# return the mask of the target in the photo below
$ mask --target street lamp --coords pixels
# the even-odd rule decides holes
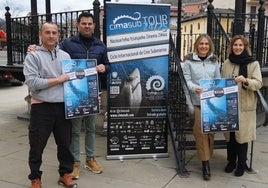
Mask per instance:
[[[182,0],[178,0],[177,13],[178,11],[177,18],[177,32],[176,43],[176,47],[179,59],[181,56],[181,49],[180,51],[181,47],[181,16],[182,4]]]
[[[37,0],[31,0],[31,44],[39,44],[39,39],[38,35],[39,29],[38,25],[37,8]]]
[[[245,13],[246,4],[246,0],[235,0],[235,16],[233,26],[233,36],[236,35],[240,34],[242,35],[244,34],[244,30],[245,20],[244,20],[242,15],[244,14],[242,13]]]
[[[52,21],[51,14],[51,5],[50,0],[46,0],[45,4],[46,2],[46,21]]]

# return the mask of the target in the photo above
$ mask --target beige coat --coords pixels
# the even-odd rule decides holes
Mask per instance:
[[[236,132],[235,135],[237,142],[241,144],[249,142],[256,139],[256,115],[257,99],[256,92],[254,92],[262,87],[262,77],[259,64],[256,60],[255,62],[248,64],[247,69],[248,67],[248,78],[247,78],[248,85],[246,90],[242,88],[242,84],[240,82],[238,85],[239,117],[239,131]],[[234,76],[238,76],[240,66],[232,63],[227,59],[223,64],[221,76],[224,78],[230,78]],[[229,133],[225,133],[226,140],[229,141]]]

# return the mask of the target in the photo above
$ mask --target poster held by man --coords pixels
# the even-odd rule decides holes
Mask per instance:
[[[98,97],[99,93],[98,75],[96,69],[96,59],[71,59],[69,60],[62,60],[62,68],[63,72],[69,76],[69,81],[64,83],[64,93],[65,111],[65,115],[67,119],[84,116],[87,116],[91,114],[97,114],[100,110]]]

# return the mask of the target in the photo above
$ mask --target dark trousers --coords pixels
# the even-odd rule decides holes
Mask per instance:
[[[235,133],[234,132],[230,132],[230,140],[231,141],[227,142],[227,160],[235,165],[237,161],[237,163],[239,166],[245,169],[246,168],[247,152],[248,147],[248,143],[240,144],[236,141],[235,137]]]
[[[72,128],[71,121],[65,119],[64,108],[64,103],[42,103],[31,105],[31,112],[29,130],[29,141],[30,147],[28,163],[31,171],[28,177],[30,180],[40,178],[41,180],[42,171],[40,171],[40,167],[42,163],[42,156],[44,149],[51,134],[53,132],[54,137],[57,147],[57,156],[59,163],[59,173],[61,177],[66,173],[71,173],[73,169],[73,157],[70,150],[71,138],[71,132]]]

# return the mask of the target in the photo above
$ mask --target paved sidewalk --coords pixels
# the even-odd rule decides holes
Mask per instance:
[[[171,144],[169,140],[169,158],[147,159],[128,159],[121,162],[118,160],[106,160],[106,137],[98,135],[96,135],[96,150],[97,160],[104,169],[104,173],[96,175],[84,169],[81,170],[80,178],[77,182],[80,188],[89,188],[91,187],[102,188],[183,188],[187,187],[194,188],[256,188],[264,188],[268,187],[268,127],[262,127],[257,129],[257,139],[254,144],[253,168],[257,174],[250,174],[246,173],[241,177],[236,177],[232,174],[227,174],[223,172],[224,167],[226,164],[226,154],[224,149],[215,150],[211,163],[212,179],[209,181],[203,181],[201,174],[201,163],[198,161],[194,151],[186,151],[186,154],[188,163],[186,167],[190,172],[189,178],[182,178],[176,174],[175,167],[176,166]],[[26,85],[18,87],[0,86],[0,101],[1,106],[0,111],[0,164],[1,168],[0,175],[0,188],[22,188],[29,187],[30,182],[27,178],[29,171],[27,162],[29,146],[28,143],[27,131],[28,121],[16,118],[21,114],[28,111],[27,104],[24,99],[28,92]],[[43,175],[42,180],[44,188],[62,187],[56,184],[58,179],[57,168],[58,162],[56,156],[56,146],[52,135],[44,152],[42,165]],[[81,144],[83,147],[83,138],[81,138]],[[83,154],[81,160],[84,162]],[[99,127],[103,125],[96,125]]]

